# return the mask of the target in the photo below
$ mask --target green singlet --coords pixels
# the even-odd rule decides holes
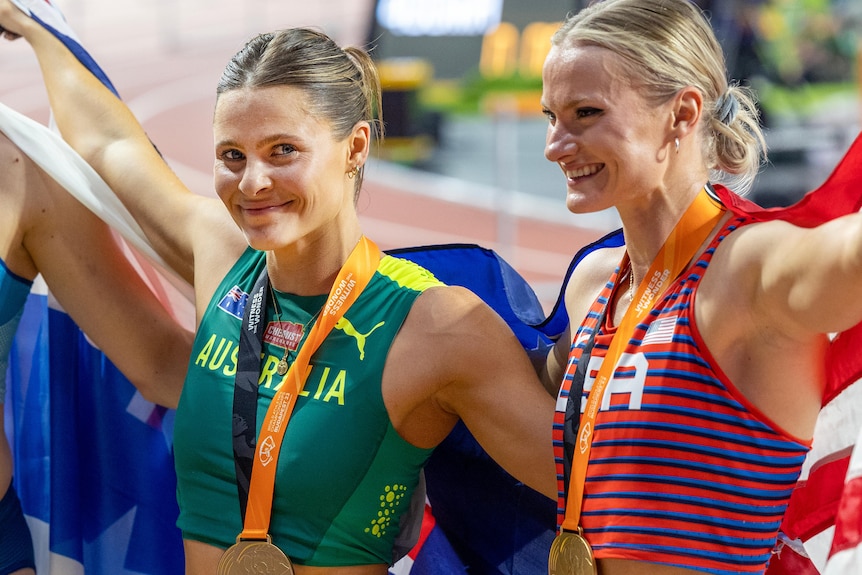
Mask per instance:
[[[407,260],[384,256],[368,286],[312,357],[308,377],[287,428],[277,470],[270,534],[276,544],[296,563],[317,566],[334,566],[390,563],[400,519],[407,510],[421,470],[432,450],[413,447],[395,432],[384,406],[381,389],[382,373],[390,346],[415,300],[426,288],[442,285],[429,271]],[[207,309],[196,336],[189,369],[176,416],[174,442],[180,513],[178,524],[184,537],[225,548],[234,543],[242,528],[232,446],[233,390],[243,305],[265,263],[265,253],[248,249],[225,277]],[[257,425],[259,429],[270,400],[284,378],[275,371],[286,347],[292,351],[287,358],[292,361],[298,341],[309,333],[305,326],[325,303],[326,295],[307,297],[278,294],[281,323],[270,300],[268,305],[259,391]]]

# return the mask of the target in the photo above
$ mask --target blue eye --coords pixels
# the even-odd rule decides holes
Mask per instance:
[[[230,149],[223,151],[220,155],[224,161],[239,161],[244,159],[244,155],[236,149]]]
[[[288,155],[296,151],[295,147],[289,144],[280,144],[274,147],[276,154]]]

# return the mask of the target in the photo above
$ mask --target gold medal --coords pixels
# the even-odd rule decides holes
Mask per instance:
[[[288,369],[288,364],[285,356],[277,363],[277,371],[278,375],[283,376],[287,373]]]
[[[597,575],[597,568],[591,547],[584,537],[578,533],[563,530],[553,541],[549,555],[548,571],[549,575]]]
[[[218,564],[217,575],[294,575],[294,570],[290,560],[278,547],[271,543],[271,539],[268,535],[266,540],[239,540],[225,551]]]

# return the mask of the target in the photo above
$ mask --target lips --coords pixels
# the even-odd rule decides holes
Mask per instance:
[[[239,206],[241,210],[249,214],[264,214],[273,211],[279,210],[292,204],[292,201],[282,201],[278,202],[272,202],[257,204],[245,204]]]

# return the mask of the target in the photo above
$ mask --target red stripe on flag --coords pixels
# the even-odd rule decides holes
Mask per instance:
[[[828,367],[827,380],[827,386],[825,390],[822,405],[826,405],[842,391],[851,384],[862,378],[862,340],[862,322],[841,333],[832,341],[827,352],[826,362]]]
[[[735,213],[743,213],[765,221],[780,219],[801,227],[814,227],[828,221],[847,214],[859,211],[862,206],[862,194],[859,194],[859,182],[862,171],[862,135],[858,135],[844,156],[824,183],[816,189],[807,193],[800,201],[788,207],[763,208],[740,196],[724,193],[723,187],[716,185],[716,190],[724,203]]]
[[[436,525],[436,520],[432,512],[431,507],[427,502],[424,509],[422,524],[418,541],[413,547],[408,554],[411,558],[415,560],[417,555],[427,539],[429,535]]]
[[[807,481],[800,481],[793,493],[784,518],[781,529],[790,539],[800,539],[805,541],[833,525],[849,464],[852,446],[841,452],[831,455],[828,461],[822,460],[812,470]]]
[[[777,552],[771,558],[767,569],[764,575],[821,575],[810,559],[799,554],[793,550],[790,546],[784,545],[780,545]]]
[[[862,514],[860,510],[862,506],[862,477],[856,477],[846,482],[835,522],[836,528],[830,555],[855,547],[862,544]]]

